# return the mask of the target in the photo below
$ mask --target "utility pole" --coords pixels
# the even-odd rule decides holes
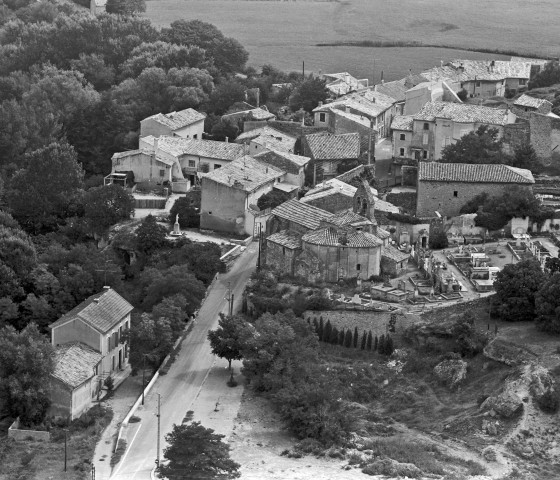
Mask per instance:
[[[228,302],[228,315],[231,317],[233,314],[233,302],[234,296],[232,292],[231,286],[231,282],[228,282],[228,293],[226,297],[225,298]]]
[[[158,392],[158,410],[157,417],[158,421],[157,426],[157,446],[156,463],[159,467],[160,459],[160,422],[161,418],[160,409],[160,404],[161,396]]]
[[[258,250],[257,267],[257,271],[260,271],[261,267],[261,250],[262,224],[259,224],[259,231]]]
[[[145,399],[145,362],[146,354],[143,354],[143,361],[142,380],[142,403],[140,404],[144,405]]]
[[[91,472],[91,480],[95,480],[95,467],[92,463]]]
[[[305,79],[305,63],[306,62],[302,61],[302,78]]]
[[[65,434],[64,439],[64,472],[68,471],[67,470],[67,429],[64,429]]]

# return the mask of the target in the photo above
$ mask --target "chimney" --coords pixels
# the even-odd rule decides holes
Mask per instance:
[[[103,290],[107,291],[112,289],[111,288],[110,286],[109,286],[103,286]]]
[[[225,139],[225,143],[229,143],[229,139],[226,135]]]
[[[345,105],[345,111],[346,113],[350,113],[350,107],[347,105]]]
[[[319,107],[323,106],[323,101],[319,101],[318,105]]]
[[[99,299],[97,298],[96,298],[92,301],[96,304],[100,303],[99,302]]]
[[[155,137],[154,140],[154,153],[158,148],[158,137]]]

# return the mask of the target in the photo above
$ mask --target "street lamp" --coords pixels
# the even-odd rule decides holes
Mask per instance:
[[[146,354],[143,354],[143,360],[142,379],[142,405],[144,405],[145,399],[145,362]]]

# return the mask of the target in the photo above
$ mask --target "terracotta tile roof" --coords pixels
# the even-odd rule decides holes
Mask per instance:
[[[346,210],[341,212],[330,215],[324,219],[324,221],[339,227],[358,224],[365,225],[370,225],[373,223],[369,219],[358,214],[350,210]]]
[[[552,103],[547,100],[533,97],[526,94],[522,94],[516,101],[515,99],[514,105],[518,106],[534,108],[536,109],[540,107],[545,104],[548,104],[552,105]]]
[[[266,125],[265,126],[258,128],[253,129],[242,133],[236,138],[236,142],[244,140],[251,140],[261,135],[266,135],[280,137],[286,137],[294,141],[297,139],[292,136],[282,132],[270,126]]]
[[[144,149],[137,149],[139,150],[134,150],[123,152],[118,152],[112,155],[112,160],[118,160],[129,157],[146,155],[144,156],[149,157],[153,157],[154,153]],[[170,166],[174,164],[174,161],[164,157],[159,156],[155,156],[155,160],[162,163]]]
[[[360,137],[358,133],[353,133],[338,135],[320,133],[305,136],[305,138],[310,149],[312,158],[316,160],[356,159],[360,156]]]
[[[351,248],[367,248],[376,247],[381,245],[381,241],[374,235],[366,232],[349,230],[345,232],[347,241],[345,245],[340,244],[341,233],[337,228],[331,227],[327,227],[306,233],[302,238],[302,242],[325,246],[343,246]]]
[[[330,108],[328,111],[334,115],[337,115],[359,124],[367,128],[370,128],[371,122],[367,117],[342,110],[338,108]]]
[[[267,241],[273,242],[282,246],[290,249],[294,249],[301,248],[301,236],[288,230],[284,230],[272,235],[271,235],[266,238]]]
[[[319,228],[321,220],[330,214],[329,212],[293,199],[292,199],[276,207],[271,212],[271,214],[283,219],[296,223],[310,230],[314,230]]]
[[[411,255],[399,250],[391,245],[388,245],[383,247],[382,253],[382,257],[385,257],[389,259],[398,263],[408,259]]]
[[[261,161],[281,169],[289,173],[295,174],[299,173],[299,169],[309,163],[310,158],[293,154],[286,152],[274,150],[271,150],[254,155],[254,158]]]
[[[514,56],[512,56],[510,60],[512,62],[516,62],[529,63],[532,65],[537,65],[543,67],[549,63],[550,63],[550,60],[533,58]]]
[[[394,117],[391,125],[391,129],[395,130],[412,131],[413,129],[414,118],[410,115],[400,115]]]
[[[333,108],[344,110],[348,108],[352,111],[366,116],[370,118],[374,118],[378,116],[388,109],[392,107],[394,100],[380,93],[370,90],[366,90],[362,92],[354,92],[334,101],[315,108],[312,112],[328,111]]]
[[[323,77],[326,81],[326,85],[327,89],[336,95],[341,95],[363,88],[367,85],[367,80],[361,80],[354,77],[347,72],[340,72],[342,73],[324,74]]]
[[[284,151],[288,153],[292,153],[294,152],[297,139],[286,135],[279,132],[275,133],[277,134],[264,133],[252,139],[251,142],[255,143],[264,147],[268,149],[273,149],[279,151]]]
[[[379,228],[377,228],[376,232],[373,234],[382,240],[384,240],[390,237],[391,235],[389,232],[383,229]],[[376,202],[377,204],[377,200],[376,198]]]
[[[419,166],[418,181],[454,182],[497,183],[533,184],[534,180],[532,173],[528,170],[522,169],[500,164],[474,164],[452,163],[426,162],[420,162]]]
[[[286,172],[249,156],[244,156],[220,168],[213,170],[212,172],[201,175],[202,179],[208,179],[221,184],[248,192],[252,192],[261,186],[276,181],[286,173]]]
[[[428,80],[425,76],[419,75],[410,75],[406,77],[395,81],[382,83],[375,85],[375,90],[386,95],[387,96],[393,98],[396,102],[400,102],[404,101],[406,97],[405,94],[408,89],[413,87]]]
[[[236,143],[224,142],[209,140],[188,139],[179,137],[162,136],[157,139],[157,150],[168,153],[177,157],[183,155],[191,155],[231,161],[244,156],[244,146]],[[154,136],[142,137],[142,141],[152,146],[156,143]]]
[[[508,123],[508,115],[506,110],[476,105],[456,103],[432,101],[425,104],[420,111],[413,116],[414,120],[433,121],[437,118],[446,118],[457,122],[470,123],[480,123],[494,125],[504,125]]]
[[[389,213],[399,213],[400,211],[399,207],[396,206],[384,200],[377,198],[375,198],[375,210],[377,211]]]
[[[422,75],[432,81],[449,79],[460,82],[465,82],[477,80],[482,81],[500,81],[509,78],[530,78],[531,65],[529,62],[480,60],[453,60],[447,64],[439,67],[432,68],[422,73]]]
[[[130,304],[113,289],[107,288],[100,292],[91,296],[49,326],[50,330],[75,319],[78,319],[100,332],[105,333],[110,330],[135,308]]]
[[[341,195],[353,198],[357,189],[357,188],[336,178],[334,178],[321,183],[313,189],[309,190],[305,196],[299,201],[305,202],[334,194],[341,194]]]
[[[273,118],[275,118],[275,115],[271,113],[267,110],[265,110],[261,108],[257,108],[250,111],[250,116],[255,120],[265,120]]]
[[[173,112],[166,114],[159,113],[145,119],[146,120],[151,119],[174,130],[182,128],[205,119],[206,118],[206,114],[198,112],[191,108],[190,108],[176,112]]]
[[[102,360],[103,356],[98,352],[86,345],[78,342],[74,342],[57,346],[55,352],[55,364],[52,376],[73,388],[78,387],[86,381],[94,376],[94,368]]]

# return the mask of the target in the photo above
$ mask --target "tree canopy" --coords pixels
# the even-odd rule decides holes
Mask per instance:
[[[503,141],[498,138],[499,132],[496,128],[492,128],[485,125],[478,127],[476,132],[471,132],[463,136],[455,143],[447,146],[442,150],[441,159],[440,161],[444,163],[474,163],[483,164],[506,163],[507,157],[502,151]]]
[[[102,234],[111,226],[123,220],[129,219],[134,214],[134,200],[131,194],[119,185],[114,184],[110,185],[90,188],[85,194],[84,201],[84,218],[90,230],[95,233]]]
[[[289,104],[292,111],[296,111],[302,109],[309,113],[318,106],[319,102],[324,102],[328,96],[328,91],[326,87],[326,81],[318,77],[311,76],[303,81],[295,87],[289,99]]]
[[[23,425],[30,426],[40,424],[44,418],[50,403],[49,399],[50,375],[54,369],[54,352],[50,341],[42,335],[34,324],[30,324],[20,332],[9,326],[0,329],[0,394],[13,417],[19,417]]]
[[[502,271],[497,274],[497,278],[493,285],[496,291],[495,305],[498,313],[504,320],[511,321],[529,321],[534,319],[535,315],[535,299],[538,291],[545,279],[545,275],[542,271],[539,262],[531,259],[522,261],[516,264],[507,264]]]
[[[231,370],[231,360],[239,360],[243,359],[241,351],[243,347],[243,340],[246,328],[245,321],[242,317],[236,316],[227,316],[221,313],[218,328],[208,332],[208,336],[213,354],[228,361]]]
[[[535,310],[536,318],[536,327],[540,330],[556,334],[560,333],[560,272],[555,272],[546,279],[536,294],[535,300],[536,306]]]
[[[169,445],[164,451],[164,457],[168,462],[159,466],[158,471],[161,476],[170,480],[205,479],[232,479],[240,477],[239,469],[240,465],[231,460],[229,453],[230,446],[222,441],[225,436],[216,433],[211,429],[203,427],[199,422],[193,422],[189,424],[174,425],[172,431],[164,437]]]

